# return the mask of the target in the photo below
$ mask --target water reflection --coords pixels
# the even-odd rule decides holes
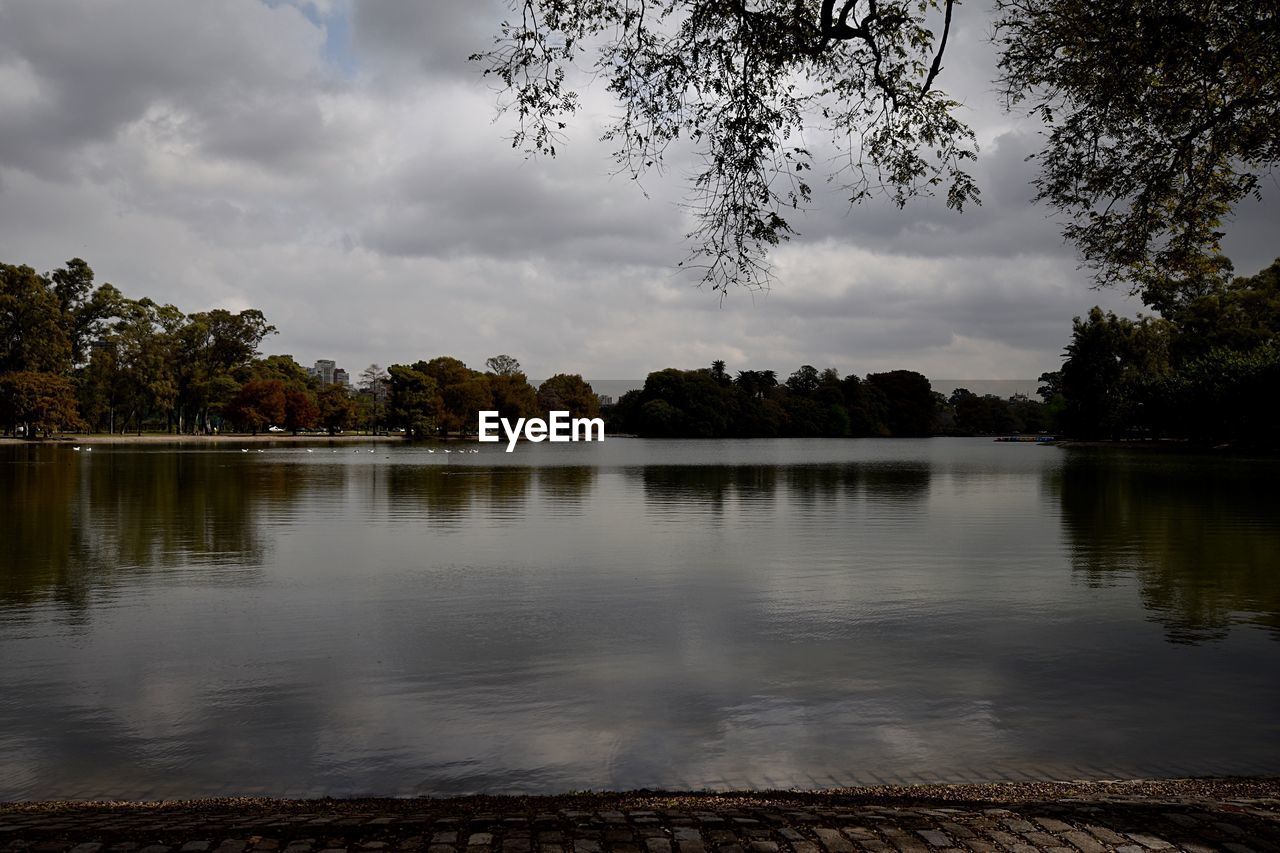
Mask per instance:
[[[1280,496],[1272,477],[1260,476],[1255,463],[1246,460],[1128,456],[1072,452],[1065,464],[1048,477],[1051,489],[1059,500],[1073,568],[1093,587],[1111,586],[1130,576],[1137,579],[1143,604],[1163,627],[1170,642],[1191,643],[1224,638],[1233,624],[1262,625],[1280,640]]]
[[[0,467],[0,564],[0,603],[27,604],[49,599],[79,610],[87,606],[94,590],[123,584],[130,575],[180,570],[211,580],[233,580],[224,569],[240,575],[233,582],[245,582],[244,571],[262,567],[271,544],[263,532],[264,515],[288,510],[304,489],[317,489],[318,483],[303,484],[286,466],[243,460],[232,454],[210,454],[102,452],[91,458],[56,448],[27,448],[26,459]]]
[[[384,794],[654,787],[776,787],[948,779],[1272,772],[1280,768],[1280,644],[1272,642],[1276,626],[1277,500],[1261,487],[1265,466],[1226,469],[1189,461],[1102,457],[964,441],[635,442],[445,458],[414,447],[328,454],[283,447],[263,453],[111,450],[88,457],[59,448],[0,452],[0,722],[0,797]]]
[[[911,462],[885,463],[877,462],[816,465],[652,466],[628,469],[628,473],[640,482],[648,509],[657,517],[676,518],[689,511],[722,517],[728,507],[746,507],[763,512],[776,512],[779,497],[785,501],[789,512],[805,511],[819,506],[827,507],[837,499],[919,503],[928,495],[932,470],[927,464]]]

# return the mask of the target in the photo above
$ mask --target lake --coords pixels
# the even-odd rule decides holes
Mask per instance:
[[[859,783],[1280,773],[1280,462],[999,444],[986,439],[669,441],[611,438],[602,444],[482,446],[474,455],[412,445],[276,447],[244,454],[235,446],[0,447],[0,799],[550,792],[585,789],[826,787]]]

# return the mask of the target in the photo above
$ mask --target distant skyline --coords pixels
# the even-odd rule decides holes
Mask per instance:
[[[366,366],[451,354],[478,368],[497,352],[517,356],[530,376],[561,372],[640,378],[663,367],[693,368],[724,358],[730,368],[790,370],[805,363],[857,373],[903,368],[934,376],[1028,379],[1058,366],[1073,317],[1097,303],[1131,315],[1142,307],[1119,292],[1094,293],[1046,210],[1028,204],[1037,127],[1000,110],[994,91],[995,64],[985,4],[960,6],[942,82],[964,105],[982,148],[977,169],[984,205],[960,216],[926,200],[900,211],[885,203],[848,208],[838,192],[825,193],[798,223],[805,235],[776,253],[776,286],[768,295],[734,291],[724,303],[674,270],[686,251],[679,168],[640,187],[610,173],[609,147],[595,141],[612,105],[600,88],[590,88],[559,159],[527,161],[509,147],[507,120],[494,121],[494,93],[465,55],[488,44],[506,5],[326,0],[197,2],[193,0],[12,0],[0,4],[0,260],[49,270],[78,255],[128,294],[174,303],[184,310],[260,308],[281,333],[264,342],[265,353],[292,353],[304,364],[330,357],[356,375]],[[1278,254],[1276,205],[1249,203],[1229,226],[1226,248],[1241,274],[1255,273]]]

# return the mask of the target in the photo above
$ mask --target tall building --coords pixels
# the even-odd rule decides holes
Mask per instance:
[[[344,387],[350,387],[350,377],[348,371],[336,366],[335,360],[327,359],[318,359],[313,367],[307,369],[308,374],[317,380],[321,386],[340,385]]]

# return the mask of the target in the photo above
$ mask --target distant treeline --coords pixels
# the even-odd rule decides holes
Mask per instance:
[[[920,373],[904,370],[841,377],[837,370],[802,366],[782,381],[773,370],[728,371],[722,360],[700,370],[658,370],[604,412],[610,431],[657,437],[874,436],[972,435],[1049,432],[1086,439],[1181,438],[1204,444],[1280,445],[1280,265],[1279,261],[1255,276],[1220,279],[1153,292],[1157,315],[1130,320],[1094,308],[1084,319],[1076,318],[1061,370],[1041,375],[1040,400],[975,395],[962,388],[943,398]],[[489,359],[481,372],[450,356],[362,371],[356,388],[322,384],[288,355],[260,356],[259,347],[275,330],[258,310],[184,313],[174,306],[127,298],[111,284],[95,285],[92,269],[78,258],[59,269],[43,275],[28,266],[0,264],[0,425],[8,435],[36,436],[68,431],[258,432],[273,426],[285,430],[395,429],[412,438],[475,432],[479,410],[495,410],[510,420],[566,409],[575,417],[599,415],[599,399],[580,375],[558,373],[535,390],[516,359],[504,354]]]
[[[559,374],[533,389],[514,358],[501,355],[488,360],[489,373],[474,371],[448,356],[383,370],[372,364],[360,374],[355,388],[321,382],[288,355],[260,356],[261,342],[277,331],[258,310],[185,313],[174,306],[128,297],[111,284],[95,284],[92,268],[79,258],[43,275],[29,266],[0,264],[0,426],[5,434],[35,437],[70,431],[206,433],[226,431],[259,432],[274,427],[287,432],[402,429],[412,437],[474,431],[479,409],[497,409],[509,417],[525,417],[552,409],[568,409],[577,414],[598,414],[598,399],[580,376]]]
[[[993,396],[979,396],[958,388],[949,399],[934,391],[925,375],[905,370],[842,377],[834,368],[820,370],[805,364],[780,383],[775,371],[740,371],[731,376],[722,360],[707,368],[695,370],[668,369],[649,374],[643,388],[625,394],[607,414],[613,430],[645,436],[688,437],[767,437],[924,436],[944,434],[987,434],[1001,432],[1039,432],[1050,427],[1051,413],[1043,403],[1019,396],[1006,400]]]

